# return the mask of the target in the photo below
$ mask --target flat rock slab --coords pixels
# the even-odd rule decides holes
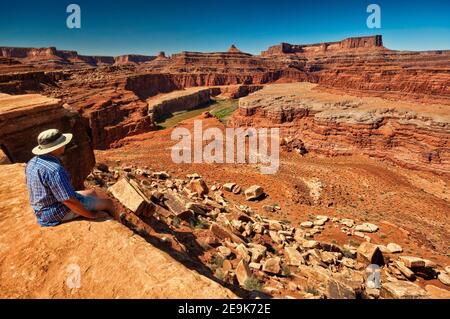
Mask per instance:
[[[372,264],[383,265],[384,263],[384,257],[381,251],[378,246],[368,242],[364,242],[358,247],[357,252],[357,260],[366,264]]]
[[[138,215],[143,212],[148,204],[146,200],[127,179],[123,178],[113,185],[114,186],[109,187],[108,191],[127,208]]]
[[[221,239],[229,239],[235,243],[236,243],[240,244],[245,242],[244,240],[235,234],[230,230],[216,223],[212,223],[210,229],[212,233]]]
[[[262,187],[257,185],[252,185],[247,189],[245,190],[245,194],[246,200],[254,200],[258,199],[263,196],[264,192]]]
[[[316,287],[320,287],[320,289],[328,298],[335,299],[356,299],[355,286],[356,286],[353,281],[340,278],[334,278],[332,272],[327,269],[320,267],[312,267],[301,265],[298,269],[300,276],[305,277],[307,286]]]
[[[393,243],[389,243],[387,246],[387,249],[392,253],[401,253],[403,250],[401,246],[397,244]]]
[[[85,220],[78,220],[51,228],[40,228],[28,202],[28,194],[25,184],[24,165],[3,165],[0,176],[0,248],[2,259],[0,266],[0,298],[237,298],[232,292],[213,281],[186,267],[161,250],[153,246],[121,224],[113,220],[93,222]],[[69,288],[66,283],[71,273],[77,266],[80,270],[80,288]]]
[[[410,268],[425,267],[426,265],[426,263],[424,259],[418,257],[408,256],[400,256],[399,259],[403,262],[406,267]]]
[[[57,107],[61,101],[59,99],[51,98],[42,95],[36,94],[16,95],[0,94],[0,112],[5,113],[22,112],[26,112],[44,107],[48,107],[49,109]]]
[[[236,183],[227,183],[223,185],[223,189],[229,192],[232,192],[234,187],[236,186]]]
[[[242,260],[241,260],[238,265],[236,269],[236,276],[238,281],[240,285],[244,287],[247,281],[252,275],[251,271],[246,261]]]
[[[355,227],[355,231],[365,232],[372,233],[377,231],[378,230],[378,226],[370,223],[364,223],[360,225],[358,225]]]
[[[423,299],[429,297],[426,291],[417,285],[410,282],[404,281],[398,281],[396,282],[383,283],[381,288],[380,295],[383,298],[406,299]]]
[[[165,204],[174,215],[177,216],[183,215],[187,210],[186,208],[186,204],[180,197],[175,194],[172,194],[168,192],[164,194],[165,201],[164,202]]]
[[[287,264],[294,266],[299,266],[303,264],[304,262],[303,258],[298,250],[293,247],[285,247],[285,253],[289,260],[289,263]]]

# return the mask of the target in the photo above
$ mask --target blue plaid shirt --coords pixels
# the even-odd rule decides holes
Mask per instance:
[[[72,197],[76,197],[76,193],[70,181],[70,175],[64,168],[60,160],[56,157],[52,155],[42,155],[36,156],[29,161],[26,168],[26,178],[30,201],[31,205],[34,210],[39,224],[44,227],[55,226],[61,223],[66,214],[71,210],[62,203]]]

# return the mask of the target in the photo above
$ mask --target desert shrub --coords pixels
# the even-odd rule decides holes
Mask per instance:
[[[200,229],[207,229],[209,228],[209,224],[205,221],[199,218],[198,218],[191,220],[190,223],[191,228]]]
[[[342,251],[342,253],[344,257],[352,259],[354,255],[352,254],[350,250],[343,248]]]
[[[211,260],[212,268],[216,269],[218,268],[222,268],[223,266],[224,258],[218,255],[216,255],[211,258]]]
[[[315,287],[309,286],[307,288],[306,286],[305,292],[308,293],[313,294],[315,296],[319,296],[320,294],[320,293]]]
[[[175,216],[172,220],[172,225],[177,228],[179,228],[181,223],[181,219],[179,217]]]
[[[349,240],[348,243],[349,245],[356,248],[360,246],[360,243],[357,241],[353,240]]]
[[[289,267],[290,266],[288,266],[284,264],[281,267],[281,272],[282,276],[289,277],[291,276],[291,271]]]
[[[222,282],[225,278],[225,275],[222,269],[221,268],[217,268],[215,272],[214,271],[214,276],[220,280],[222,280]]]
[[[252,276],[245,281],[244,288],[250,291],[259,291],[262,289],[262,285],[261,283],[256,277]]]

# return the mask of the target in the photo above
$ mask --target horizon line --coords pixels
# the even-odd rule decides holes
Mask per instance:
[[[116,55],[102,54],[82,54],[78,49],[60,48],[52,45],[46,46],[4,46],[0,45],[0,48],[9,48],[32,49],[49,49],[53,48],[58,51],[76,52],[76,54],[80,56],[103,57],[117,57],[129,55],[134,55],[150,57],[156,57],[161,53],[165,53],[169,51],[163,50],[158,50],[154,55],[150,54],[136,53],[125,53]],[[288,42],[282,41],[270,46],[265,49],[271,48],[270,47],[279,45],[283,44],[287,44],[303,46],[312,46],[327,43],[336,43],[341,42],[348,39],[356,38],[375,37],[380,36],[383,38],[383,34],[375,34],[377,35],[372,35],[352,36],[344,38],[340,40],[320,42],[310,43],[305,43],[295,44]],[[388,50],[402,52],[427,52],[446,51],[450,51],[450,49],[433,49],[425,50],[403,49],[393,49],[385,47],[383,42],[380,47]],[[183,50],[167,54],[170,56],[176,54],[188,52],[193,53],[228,53],[228,51],[190,51]],[[247,52],[241,51],[241,53],[248,54],[255,56],[260,56],[265,50],[260,50],[258,54]],[[229,47],[230,47],[236,44],[231,43]]]

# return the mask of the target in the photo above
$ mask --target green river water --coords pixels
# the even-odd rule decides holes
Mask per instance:
[[[238,100],[222,99],[214,99],[212,103],[203,107],[194,110],[188,111],[175,112],[170,117],[163,119],[157,123],[159,129],[163,129],[170,128],[174,126],[180,122],[190,118],[196,117],[206,111],[210,111],[210,113],[218,118],[222,122],[225,124],[234,111],[238,108]]]

